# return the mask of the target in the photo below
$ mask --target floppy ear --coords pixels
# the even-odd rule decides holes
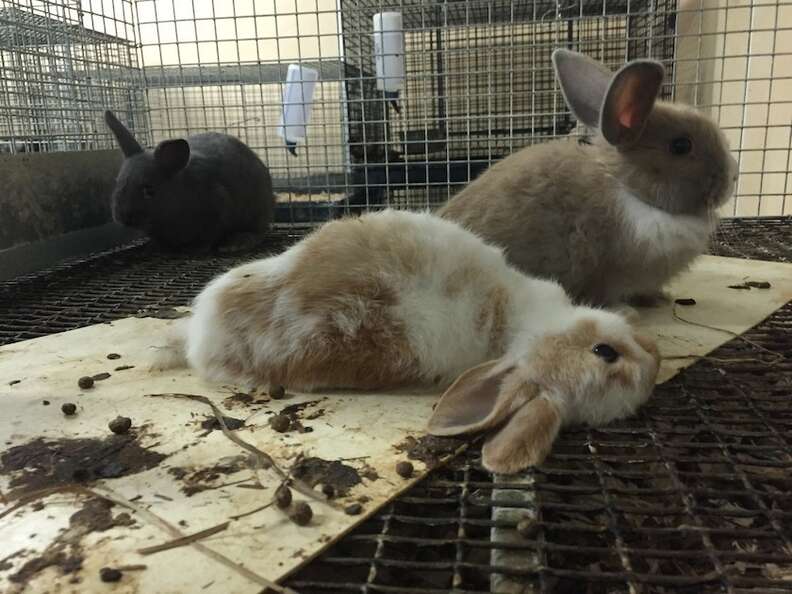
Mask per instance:
[[[479,365],[466,371],[448,388],[439,401],[428,423],[428,432],[433,435],[444,436],[480,431],[497,424],[519,407],[520,402],[516,402],[517,395],[512,391],[504,395],[501,388],[504,378],[512,371],[513,367],[494,373],[493,372],[501,360],[494,360]]]
[[[617,72],[609,86],[602,107],[600,123],[600,130],[607,141],[614,146],[629,144],[636,141],[643,132],[660,90],[664,76],[664,69],[661,63],[651,60],[637,60],[627,64]]]
[[[482,450],[482,465],[491,472],[510,474],[520,471],[529,466],[541,464],[549,453],[561,427],[561,418],[557,408],[548,399],[538,396],[521,407],[497,433],[486,442]]]
[[[155,149],[154,154],[155,161],[158,167],[166,174],[173,174],[182,169],[187,165],[190,157],[190,149],[186,140],[181,139],[161,141]]]
[[[552,55],[552,61],[556,77],[567,105],[578,121],[592,128],[598,127],[600,123],[600,110],[613,74],[605,65],[592,59],[584,54],[564,49],[556,49]]]

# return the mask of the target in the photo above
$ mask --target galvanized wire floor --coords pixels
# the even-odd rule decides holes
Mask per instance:
[[[485,593],[504,575],[523,585],[503,592],[584,593],[771,593],[792,591],[792,304],[788,304],[741,339],[732,341],[713,354],[717,361],[701,361],[661,387],[636,417],[604,429],[566,431],[545,464],[528,475],[529,482],[497,483],[479,467],[474,449],[432,475],[369,520],[293,577],[288,584],[302,593],[381,592],[417,593],[454,592]],[[0,285],[0,345],[132,315],[143,309],[186,304],[211,276],[243,260],[280,249],[298,236],[284,234],[256,254],[196,257],[164,256],[141,244]],[[712,251],[719,255],[792,262],[792,218],[724,221]],[[493,534],[512,531],[513,523],[495,519],[494,509],[521,508],[537,517],[529,538],[493,539]],[[503,550],[511,555],[508,564],[497,560]],[[784,356],[779,361],[754,344]]]

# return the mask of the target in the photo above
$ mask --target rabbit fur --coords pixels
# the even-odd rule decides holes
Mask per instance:
[[[660,360],[654,342],[637,334],[621,314],[573,305],[559,284],[528,277],[508,265],[502,251],[455,224],[428,213],[388,210],[327,223],[279,255],[241,265],[212,280],[194,300],[191,316],[179,321],[155,364],[161,368],[189,365],[210,381],[282,386],[307,391],[323,388],[389,389],[413,385],[449,387],[438,404],[428,428],[438,436],[496,429],[485,450],[483,464],[490,470],[509,473],[542,461],[561,425],[580,422],[599,424],[630,414],[651,395]],[[606,345],[618,355],[610,363],[594,352],[595,345]]]
[[[270,174],[267,168],[249,147],[232,136],[211,132],[160,142],[154,150],[144,150],[128,130],[111,111],[105,113],[106,123],[115,136],[125,157],[121,167],[111,199],[114,220],[121,224],[143,230],[154,240],[166,247],[177,249],[210,248],[245,234],[260,234],[267,231],[273,218],[275,201]]]
[[[555,50],[551,59],[564,96],[577,121],[596,132],[586,144],[572,137],[528,147],[500,161],[478,177],[439,210],[438,215],[457,222],[504,249],[511,263],[526,273],[559,281],[575,301],[604,306],[659,295],[667,281],[688,267],[692,260],[706,250],[717,221],[717,211],[732,194],[738,170],[724,135],[713,121],[690,107],[656,100],[665,74],[661,63],[642,59],[630,62],[614,74],[601,64],[581,54],[566,50]]]

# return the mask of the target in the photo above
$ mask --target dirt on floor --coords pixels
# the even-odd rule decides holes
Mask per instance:
[[[137,431],[123,435],[109,435],[104,438],[76,438],[48,439],[39,437],[25,444],[12,447],[0,456],[0,473],[11,476],[9,485],[11,490],[7,495],[11,500],[30,492],[68,484],[89,482],[99,479],[110,479],[133,474],[156,467],[167,455],[143,447],[139,444]]]
[[[82,539],[91,532],[103,532],[115,527],[132,525],[136,521],[126,512],[114,516],[111,510],[114,504],[103,499],[95,498],[86,501],[81,509],[73,514],[69,520],[69,527],[58,535],[54,541],[41,553],[26,561],[9,579],[15,583],[25,584],[40,572],[48,567],[57,566],[63,574],[75,574],[81,569],[84,558]],[[13,556],[23,556],[25,551],[20,551]],[[71,581],[80,582],[79,578],[75,576]]]
[[[342,497],[346,495],[352,488],[362,482],[361,475],[357,469],[340,461],[330,461],[315,457],[309,457],[299,461],[292,470],[293,476],[313,487],[319,484],[332,486],[336,495]]]
[[[406,453],[409,459],[422,461],[430,468],[435,466],[443,459],[454,454],[458,449],[466,443],[466,440],[455,438],[426,435],[418,439],[409,436],[401,443],[395,446],[396,451]]]
[[[221,461],[210,467],[200,469],[185,467],[172,467],[168,469],[168,472],[177,479],[184,483],[181,489],[188,497],[201,492],[219,487],[220,485],[213,484],[223,476],[230,475],[248,468],[245,456],[240,455],[231,457]]]

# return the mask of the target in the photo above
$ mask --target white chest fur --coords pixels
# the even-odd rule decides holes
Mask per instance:
[[[680,257],[692,257],[705,251],[711,234],[717,222],[716,217],[706,218],[688,215],[673,215],[645,203],[626,190],[619,192],[619,200],[626,225],[633,235],[635,242],[648,259],[675,260]]]

